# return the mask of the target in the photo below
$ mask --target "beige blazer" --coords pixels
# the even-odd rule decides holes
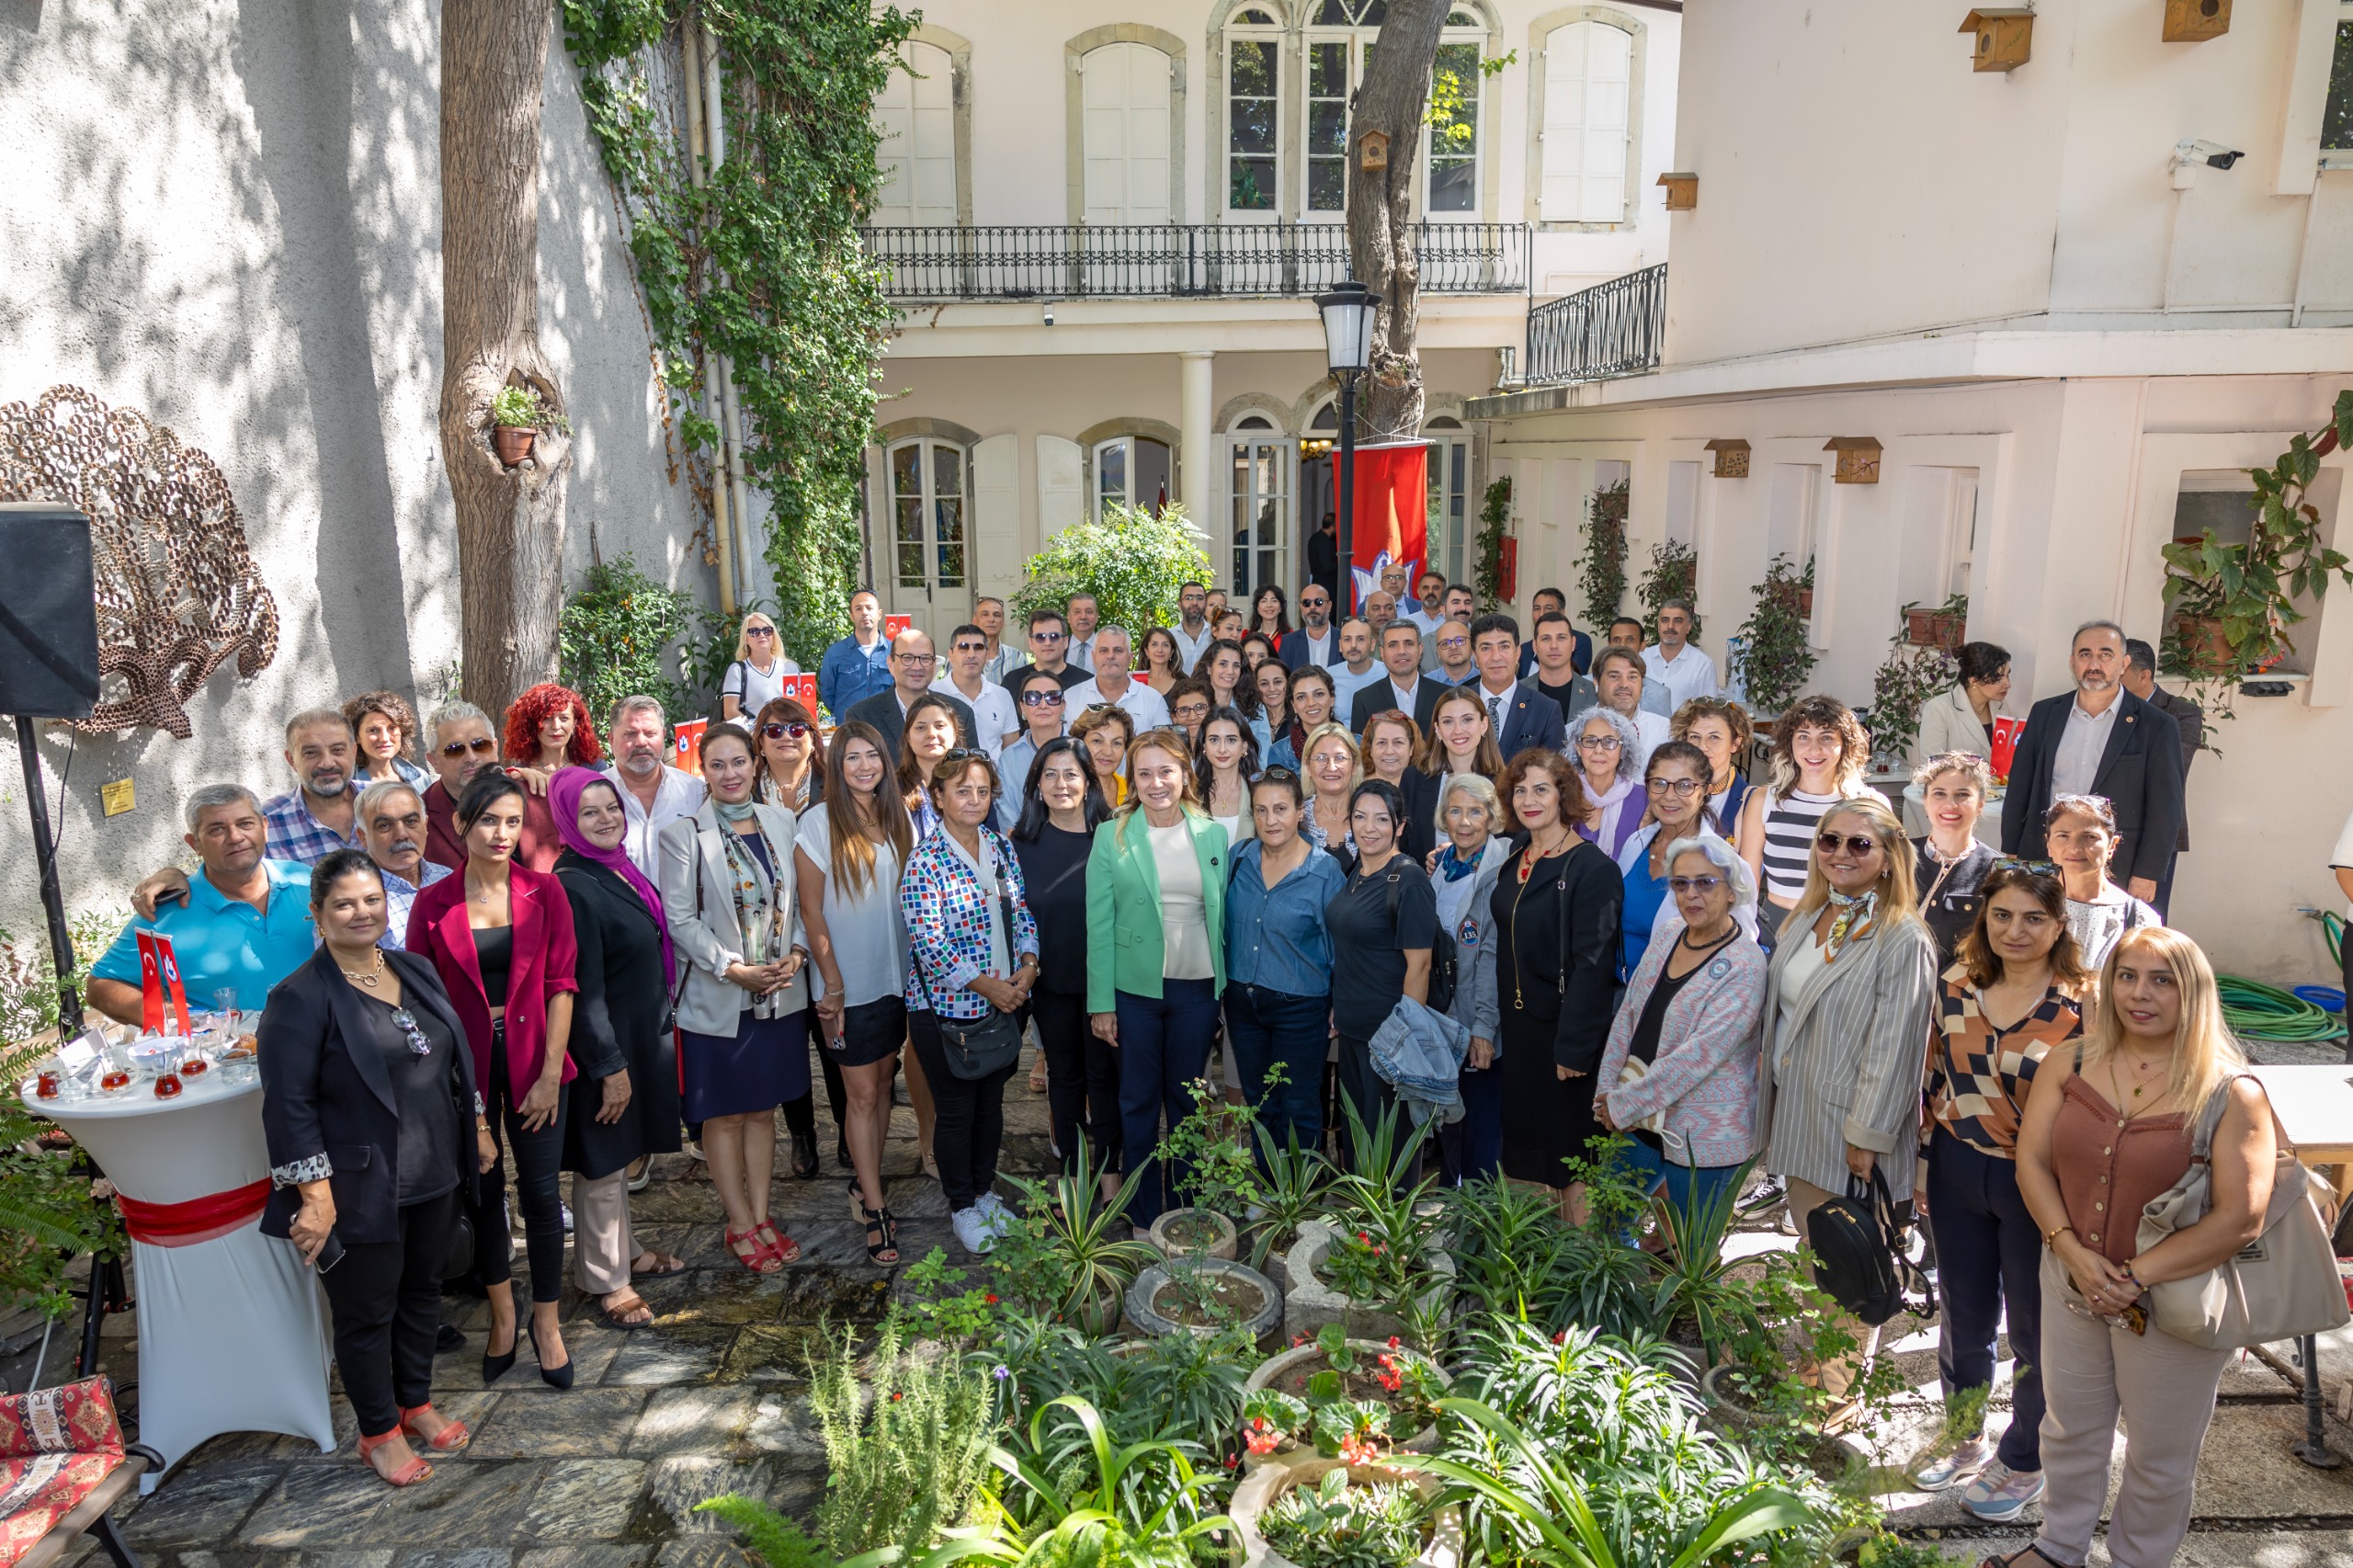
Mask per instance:
[[[729,965],[742,960],[745,940],[737,917],[722,827],[712,802],[707,799],[692,816],[671,821],[662,828],[658,842],[658,881],[665,916],[682,973],[676,1021],[681,1028],[701,1034],[733,1037],[741,1012],[754,1002],[753,994],[723,978]],[[770,893],[792,946],[806,947],[793,868],[795,816],[790,810],[762,802],[754,807],[777,875]],[[782,993],[783,1010],[788,1013],[808,1005],[808,967],[805,963]]]
[[[1888,929],[1868,928],[1809,980],[1782,1023],[1783,975],[1796,943],[1813,940],[1811,931],[1793,919],[1784,924],[1768,968],[1757,1120],[1768,1171],[1842,1194],[1847,1176],[1845,1151],[1848,1144],[1876,1152],[1896,1202],[1909,1199],[1916,1153],[1923,1078],[1936,994],[1937,953],[1931,934],[1917,919]]]
[[[1925,702],[1920,711],[1917,735],[1911,756],[1915,767],[1935,756],[1958,751],[1984,757],[1990,756],[1989,727],[1979,724],[1963,686],[1956,686]]]

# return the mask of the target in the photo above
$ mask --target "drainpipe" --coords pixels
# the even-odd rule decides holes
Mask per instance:
[[[746,540],[749,530],[748,488],[743,455],[743,424],[739,398],[730,361],[722,356],[717,362],[723,417],[725,464],[734,525],[731,551],[734,540]],[[704,107],[710,165],[714,172],[725,162],[726,151],[721,60],[715,38],[705,26],[701,44]],[[742,574],[732,553],[728,563],[739,581]]]
[[[719,447],[712,464],[711,501],[722,612],[731,618],[736,613],[734,552],[730,514],[726,433],[719,356],[705,352],[704,415],[719,435]],[[706,134],[703,29],[691,22],[681,29],[688,143],[688,169],[691,185],[699,190],[705,186],[705,163],[711,139]]]

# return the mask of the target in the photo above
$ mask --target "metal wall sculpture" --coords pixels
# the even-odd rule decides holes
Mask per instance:
[[[99,635],[100,701],[78,728],[94,733],[157,726],[184,740],[193,733],[184,705],[220,667],[233,658],[240,676],[249,679],[272,662],[278,645],[278,611],[247,551],[242,522],[226,480],[211,459],[133,409],[111,409],[83,388],[52,386],[35,403],[0,406],[0,500],[45,500],[74,506],[92,518]]]

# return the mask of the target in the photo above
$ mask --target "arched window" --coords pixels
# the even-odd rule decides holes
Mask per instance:
[[[1305,29],[1305,89],[1302,120],[1306,164],[1302,211],[1309,217],[1329,217],[1345,211],[1347,113],[1386,13],[1386,0],[1313,0]],[[1487,31],[1467,8],[1450,11],[1435,62],[1434,85],[1454,85],[1451,93],[1438,93],[1451,104],[1442,122],[1433,120],[1422,141],[1423,210],[1435,220],[1471,221],[1477,217],[1485,138],[1481,107],[1485,79],[1478,69]]]
[[[1171,111],[1173,66],[1170,55],[1150,43],[1116,40],[1090,50],[1080,60],[1085,222],[1106,225],[1158,225],[1171,222]]]
[[[891,565],[895,583],[901,589],[958,589],[966,586],[969,514],[969,455],[963,446],[933,437],[916,437],[891,446],[887,462],[892,547]]]
[[[1542,53],[1541,183],[1538,206],[1540,222],[1619,223],[1627,220],[1634,51],[1633,36],[1621,27],[1590,18],[1564,25],[1547,33]]]
[[[1434,221],[1475,219],[1480,210],[1480,173],[1485,150],[1482,109],[1484,77],[1480,69],[1485,31],[1469,12],[1458,9],[1450,14],[1433,63],[1433,107],[1443,113],[1432,115],[1424,154],[1424,211]]]
[[[1099,521],[1106,506],[1120,504],[1147,509],[1157,515],[1175,496],[1175,475],[1171,447],[1149,436],[1119,436],[1097,443],[1092,453],[1095,480],[1094,513]]]
[[[1279,150],[1281,118],[1280,70],[1281,31],[1272,12],[1262,6],[1243,6],[1226,23],[1227,117],[1227,157],[1226,208],[1233,214],[1277,214],[1281,176]]]
[[[902,69],[893,70],[875,100],[880,178],[870,222],[878,226],[946,226],[960,222],[954,59],[947,49],[915,39],[901,44]]]

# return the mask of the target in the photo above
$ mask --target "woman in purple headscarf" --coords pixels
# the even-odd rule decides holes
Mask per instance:
[[[594,769],[568,766],[552,775],[548,797],[563,848],[553,869],[570,901],[578,950],[575,971],[579,987],[570,1049],[579,1075],[568,1088],[574,1097],[566,1131],[563,1167],[574,1173],[575,1277],[582,1291],[600,1297],[604,1316],[616,1326],[632,1329],[654,1316],[631,1280],[680,1272],[682,1260],[635,1246],[628,1214],[627,1166],[642,1156],[680,1149],[680,1110],[676,1050],[669,1017],[676,987],[676,965],[657,890],[629,859],[622,846],[628,820],[613,783]]]

